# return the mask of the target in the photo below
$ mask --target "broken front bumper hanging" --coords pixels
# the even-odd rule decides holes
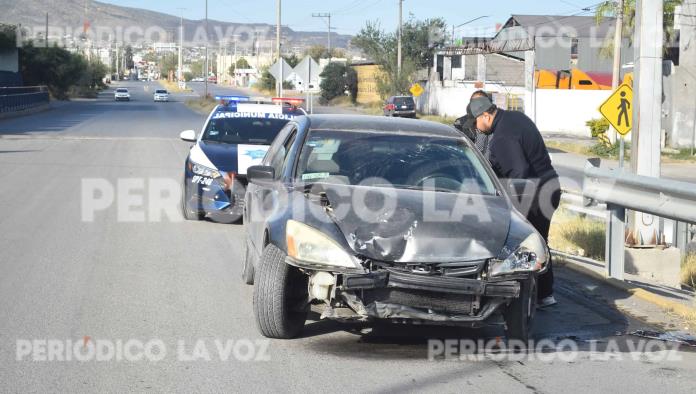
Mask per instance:
[[[345,320],[394,319],[415,323],[420,321],[456,324],[475,325],[489,319],[498,308],[509,300],[520,296],[520,283],[516,280],[487,281],[475,279],[413,274],[391,269],[387,269],[365,274],[343,274],[341,283],[336,287],[336,297],[344,302],[355,314],[351,316],[339,308],[327,307],[322,316],[326,318]]]

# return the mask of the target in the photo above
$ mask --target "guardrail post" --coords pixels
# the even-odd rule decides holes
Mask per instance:
[[[625,242],[625,221],[626,211],[623,207],[608,203],[607,207],[609,211],[608,223],[606,233],[606,249],[605,251],[607,276],[613,278],[620,280],[624,279]]]
[[[683,256],[686,252],[687,245],[689,242],[689,231],[688,224],[684,222],[677,221],[675,228],[675,235],[674,240],[675,246],[679,248]]]

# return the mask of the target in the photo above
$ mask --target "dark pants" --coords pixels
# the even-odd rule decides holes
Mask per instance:
[[[553,214],[560,204],[561,192],[560,184],[557,178],[553,178],[540,187],[541,195],[537,195],[534,203],[527,216],[528,220],[548,243],[550,226]],[[553,295],[553,286],[554,280],[551,256],[549,256],[548,267],[547,271],[538,277],[538,299],[540,299]]]

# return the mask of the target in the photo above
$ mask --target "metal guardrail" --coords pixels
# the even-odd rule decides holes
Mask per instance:
[[[44,104],[49,103],[49,94],[48,89],[44,86],[37,87],[0,87],[0,113],[9,113],[24,110]]]
[[[624,276],[625,242],[625,222],[627,209],[677,221],[676,222],[674,238],[676,244],[683,252],[691,237],[688,223],[696,225],[696,185],[690,183],[637,175],[618,170],[599,169],[599,160],[592,159],[587,162],[584,172],[583,198],[606,204],[608,211],[606,238],[606,254],[607,276],[621,280]]]

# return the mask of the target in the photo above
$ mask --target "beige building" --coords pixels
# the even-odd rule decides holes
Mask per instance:
[[[381,72],[380,66],[373,63],[361,63],[351,65],[356,72],[358,81],[358,87],[357,102],[361,104],[368,104],[383,101],[379,94],[377,82],[377,77]]]

